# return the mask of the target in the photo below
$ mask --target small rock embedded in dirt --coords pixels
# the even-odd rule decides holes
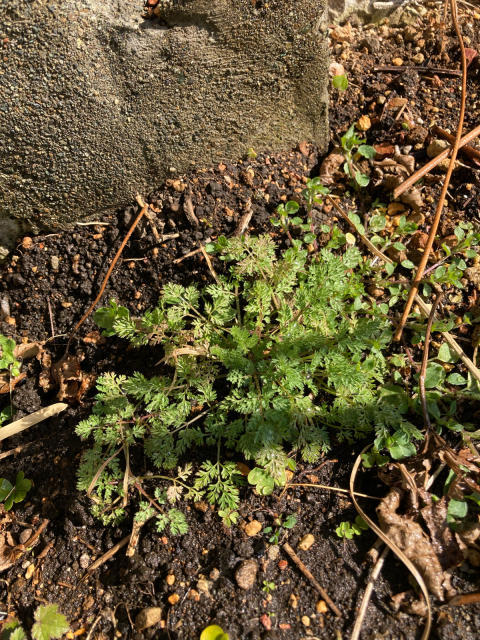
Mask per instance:
[[[262,625],[263,625],[265,629],[270,630],[272,626],[272,622],[270,617],[268,614],[264,614],[260,617],[260,621]]]
[[[82,553],[79,559],[79,564],[82,569],[87,569],[90,564],[90,557],[88,553]]]
[[[328,609],[326,604],[324,600],[318,600],[316,604],[316,611],[317,613],[322,614],[327,613]]]
[[[356,124],[357,128],[361,131],[366,131],[371,128],[371,122],[370,117],[366,115],[362,115],[359,119]]]
[[[302,623],[305,627],[309,627],[311,622],[309,617],[305,615],[301,618]]]
[[[253,586],[255,582],[258,569],[258,563],[253,559],[249,559],[242,562],[238,568],[235,573],[235,577],[237,584],[241,589],[248,590]]]
[[[311,534],[306,534],[301,540],[298,545],[298,548],[305,551],[309,549],[314,544],[315,540],[314,536]]]
[[[168,597],[168,602],[172,605],[173,605],[177,604],[180,599],[180,596],[176,593],[172,594]]]
[[[162,618],[162,609],[159,607],[148,607],[140,611],[136,617],[135,622],[135,628],[139,631],[146,629],[160,622]]]
[[[289,606],[294,609],[297,609],[298,607],[298,597],[293,593],[292,593],[289,598]]]
[[[440,139],[435,139],[427,146],[427,156],[430,158],[434,158],[446,149],[450,147],[450,145],[448,141]]]
[[[393,58],[392,63],[395,66],[403,66],[403,59],[399,57],[395,57],[397,58]]]
[[[175,582],[175,575],[173,574],[168,574],[166,578],[166,581],[167,585],[172,586]]]
[[[54,271],[58,271],[59,267],[59,257],[55,255],[52,255],[50,260],[52,269]]]
[[[204,593],[208,595],[210,587],[210,583],[208,580],[204,579],[199,579],[197,582],[197,588],[198,592]]]
[[[219,569],[215,568],[213,568],[210,573],[209,576],[212,581],[216,581],[219,577],[220,576],[220,572]]]
[[[26,250],[27,250],[31,249],[33,245],[33,241],[31,237],[27,236],[25,236],[22,241],[22,248]]]
[[[280,549],[279,545],[273,545],[268,549],[267,553],[268,559],[274,561],[278,556],[280,552]]]
[[[252,521],[246,524],[244,530],[247,536],[252,537],[257,535],[262,529],[262,524],[256,520],[252,520]]]

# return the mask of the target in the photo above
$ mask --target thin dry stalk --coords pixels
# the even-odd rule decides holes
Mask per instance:
[[[431,432],[431,424],[428,412],[427,402],[426,398],[425,381],[428,359],[431,333],[436,310],[444,294],[440,294],[436,298],[431,308],[427,324],[421,367],[419,377],[419,390],[425,427]]]
[[[427,620],[420,640],[427,640],[429,636],[432,622],[432,613],[428,590],[422,576],[416,567],[398,546],[392,541],[385,534],[376,523],[372,520],[368,516],[359,505],[356,499],[354,488],[356,476],[362,460],[361,453],[356,460],[350,478],[350,495],[356,509],[359,514],[384,543],[401,561],[409,570],[415,578],[420,587],[425,598],[427,609]],[[362,454],[369,448],[370,445],[363,449]]]
[[[130,535],[127,535],[119,542],[115,545],[99,558],[89,566],[84,575],[81,579],[81,582],[85,581],[90,574],[106,562],[118,552],[122,548],[127,545],[130,539]]]
[[[307,578],[319,593],[337,617],[341,617],[341,613],[334,603],[328,595],[324,588],[320,585],[316,579],[301,560],[290,545],[284,542],[283,547],[284,550],[306,578]]]
[[[137,203],[141,206],[141,210],[128,231],[114,257],[103,281],[98,294],[82,317],[77,323],[70,334],[65,353],[65,356],[69,351],[70,346],[73,338],[79,329],[89,316],[98,302],[101,298],[104,292],[109,279],[122,253],[124,248],[136,227],[146,213],[149,205],[145,204],[141,196],[137,196]]]
[[[0,441],[17,434],[49,418],[57,415],[66,409],[69,405],[60,402],[41,409],[35,412],[1,428],[0,433]]]
[[[476,161],[480,161],[480,151],[469,145],[465,144],[460,147],[460,152],[471,160]],[[451,144],[454,144],[455,140],[455,136],[449,133],[440,127],[435,124],[432,128],[432,133],[437,136],[447,141]]]
[[[467,85],[467,65],[465,53],[465,49],[457,17],[457,9],[456,0],[450,0],[450,5],[453,23],[459,43],[461,53],[462,75],[462,85],[461,102],[459,120],[454,144],[452,148],[449,165],[436,210],[424,251],[411,286],[403,314],[394,336],[394,340],[399,341],[401,338],[403,330],[407,320],[425,270],[431,252],[443,209],[447,191],[453,171],[460,144],[465,114]]]
[[[371,597],[374,585],[382,569],[386,557],[389,551],[389,549],[386,545],[378,558],[371,572],[370,577],[363,596],[361,605],[358,612],[350,640],[359,640],[361,630]]]
[[[468,370],[475,379],[480,382],[480,371],[473,362],[464,352],[458,343],[449,332],[443,332],[442,335],[449,346],[462,361]],[[374,254],[385,262],[392,264],[393,262],[390,258],[373,245],[365,235],[360,235],[360,239],[371,251]],[[415,297],[415,302],[424,316],[428,318],[430,314],[431,306],[423,301],[423,299],[417,294]],[[327,198],[341,215],[347,221],[354,231],[358,233],[355,226],[348,216],[338,204],[331,198],[327,194]]]
[[[330,491],[349,494],[349,490],[330,486],[321,484],[307,483],[294,483],[286,485],[285,490],[287,490],[293,487],[304,487],[317,488]],[[357,492],[356,496],[365,498],[373,500],[379,500],[380,498]]]
[[[210,272],[212,276],[215,280],[218,285],[220,281],[213,267],[210,257],[206,251],[204,246],[203,245],[199,248],[204,257]]]
[[[415,172],[393,191],[393,198],[396,199],[432,170],[450,155],[451,147],[443,151],[432,159],[426,164]],[[459,146],[459,149],[463,147],[480,135],[480,125],[471,130],[472,131],[461,138]]]

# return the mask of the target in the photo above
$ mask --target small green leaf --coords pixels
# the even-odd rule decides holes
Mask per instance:
[[[459,386],[463,386],[467,384],[467,379],[457,373],[451,373],[447,378],[447,382],[453,385]]]
[[[1,477],[0,482],[0,501],[2,502],[12,493],[14,488],[12,484],[6,479]]]
[[[370,180],[370,179],[367,175],[357,171],[355,174],[355,180],[357,184],[361,187],[365,187],[369,184]]]
[[[348,79],[346,75],[344,74],[340,74],[342,75],[337,75],[332,78],[332,85],[337,89],[341,91],[345,91],[348,87]]]
[[[315,234],[311,233],[309,233],[304,236],[303,241],[308,244],[309,244],[313,243],[316,239],[316,238]]]
[[[448,363],[454,363],[458,361],[459,357],[454,351],[450,349],[449,345],[446,342],[441,345],[437,355],[437,359],[443,362]]]
[[[449,502],[447,512],[447,518],[454,519],[462,519],[466,517],[468,510],[468,505],[466,501],[451,499]]]
[[[256,491],[261,495],[269,495],[273,493],[274,487],[274,479],[263,469],[256,467],[248,473],[248,482],[253,485],[255,485]]]
[[[300,208],[299,204],[295,201],[289,201],[284,205],[285,212],[289,215],[296,213],[299,209]]]
[[[284,528],[289,529],[293,528],[295,526],[297,522],[297,518],[292,514],[285,519],[285,520],[282,525]]]
[[[69,630],[69,625],[64,615],[58,612],[58,604],[52,604],[44,606],[42,605],[37,608],[34,615],[35,622],[32,628],[32,637],[36,640],[50,640],[59,638]]]
[[[229,640],[229,636],[223,630],[220,626],[216,625],[210,625],[202,631],[200,636],[200,640]]]
[[[431,389],[441,387],[444,383],[446,374],[443,366],[438,363],[430,362],[427,367],[425,378],[425,389]]]
[[[407,259],[401,262],[401,266],[407,269],[411,269],[410,270],[415,268],[415,266],[413,262]]]
[[[360,145],[358,148],[358,153],[362,156],[369,159],[373,159],[375,157],[376,153],[375,148],[369,145]]]
[[[27,640],[27,637],[22,627],[17,619],[13,619],[3,625],[0,636],[0,640]]]

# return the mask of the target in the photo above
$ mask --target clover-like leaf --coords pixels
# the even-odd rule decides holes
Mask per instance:
[[[35,622],[32,628],[32,637],[36,640],[50,640],[59,638],[69,630],[69,625],[65,616],[58,612],[58,604],[50,604],[52,605],[39,606],[36,610],[34,616]]]

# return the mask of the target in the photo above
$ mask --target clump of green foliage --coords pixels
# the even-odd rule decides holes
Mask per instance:
[[[361,535],[363,531],[369,530],[368,524],[364,521],[362,517],[358,515],[353,523],[346,521],[342,521],[335,531],[337,536],[344,539],[352,539],[356,535]]]
[[[263,533],[269,536],[268,540],[270,544],[279,544],[281,537],[285,530],[293,529],[297,522],[297,519],[292,513],[283,520],[282,516],[275,518],[274,522],[275,528],[271,526],[266,527],[263,529]]]
[[[24,500],[33,483],[24,477],[23,471],[19,471],[16,476],[15,485],[5,478],[0,478],[0,502],[3,503],[4,509],[7,511],[11,509],[14,503],[20,502]]]
[[[52,640],[60,638],[69,630],[69,625],[64,615],[58,612],[58,605],[56,604],[38,606],[34,614],[35,621],[31,630],[31,637],[35,640]],[[27,640],[27,635],[17,618],[6,622],[3,626],[0,636],[0,640]]]
[[[341,147],[345,157],[345,162],[343,168],[346,175],[352,179],[355,188],[364,187],[368,185],[370,180],[368,176],[361,171],[356,166],[356,162],[361,158],[373,159],[376,154],[374,147],[366,144],[366,139],[359,137],[358,133],[355,129],[355,124],[352,124],[344,135],[340,139]]]
[[[235,464],[222,460],[226,449],[255,462],[253,483],[269,490],[286,483],[286,470],[295,468],[294,455],[313,463],[329,448],[332,435],[339,441],[352,442],[374,433],[378,450],[399,440],[422,436],[397,407],[394,394],[379,394],[389,374],[384,352],[392,336],[388,319],[364,289],[364,277],[370,268],[356,247],[350,246],[339,256],[327,247],[311,257],[300,239],[280,255],[271,237],[221,238],[207,249],[226,263],[225,275],[218,276],[216,282],[203,287],[166,284],[156,307],[138,319],[112,301],[109,306],[98,310],[94,318],[107,335],[117,335],[135,346],[148,345],[160,349],[162,374],[148,378],[138,372],[129,377],[108,373],[98,378],[98,392],[92,415],[76,427],[80,438],[93,440],[93,447],[85,452],[79,471],[79,489],[88,489],[94,502],[94,513],[108,523],[122,517],[130,486],[139,484],[130,466],[130,448],[139,446],[159,470],[173,470],[188,451],[202,447],[216,448],[216,458],[202,463],[189,484],[165,475],[151,476],[168,480],[183,491],[183,498],[205,499],[217,505],[227,523],[235,522],[241,476]],[[172,526],[164,518],[161,526]]]
[[[16,345],[13,339],[0,334],[0,370],[8,370],[11,376],[19,376],[21,363],[15,358],[14,351]]]

